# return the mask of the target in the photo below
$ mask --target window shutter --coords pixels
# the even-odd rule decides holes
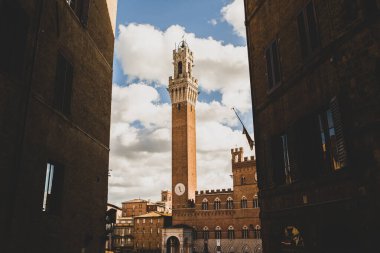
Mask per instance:
[[[319,41],[317,27],[317,23],[315,11],[314,6],[312,1],[309,3],[306,8],[306,12],[308,21],[308,28],[309,32],[310,44],[312,50],[316,49],[319,45]]]
[[[62,55],[58,54],[56,69],[55,87],[54,94],[54,107],[59,110],[61,111],[63,107],[63,101],[64,87],[65,79],[66,65],[66,61]]]
[[[272,144],[271,146],[272,150],[273,170],[273,175],[274,181],[276,185],[283,185],[285,181],[285,174],[284,159],[283,154],[282,141],[280,136],[277,135],[272,138]]]
[[[60,214],[62,204],[63,192],[64,170],[63,166],[59,165],[56,165],[54,170],[54,174],[52,187],[52,191],[51,208],[49,211],[54,214]]]
[[[299,172],[297,171],[297,167],[296,142],[296,132],[294,126],[290,128],[288,132],[288,148],[289,162],[290,170],[292,181],[297,181],[299,178]]]
[[[298,16],[297,18],[298,28],[300,39],[300,44],[302,56],[305,57],[308,55],[307,42],[306,30],[305,23],[304,14],[302,11]]]
[[[64,98],[63,105],[63,112],[65,115],[69,115],[71,111],[71,99],[72,91],[73,73],[73,66],[67,62],[66,70],[66,74],[64,90]]]
[[[343,168],[344,167],[347,166],[347,154],[345,145],[344,136],[341,118],[338,101],[336,97],[334,97],[330,102],[330,108],[332,112],[335,131],[337,150],[338,158],[339,162]]]
[[[266,49],[265,56],[267,64],[267,74],[269,90],[272,89],[273,85],[273,76],[272,65],[271,48],[269,47]]]

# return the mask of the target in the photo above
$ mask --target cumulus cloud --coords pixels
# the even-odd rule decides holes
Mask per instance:
[[[222,103],[230,107],[234,106],[245,112],[250,109],[250,102],[247,48],[243,46],[226,45],[221,42],[216,40],[211,37],[203,38],[196,37],[194,33],[187,33],[183,27],[176,25],[172,25],[164,31],[162,31],[148,24],[130,24],[126,26],[122,25],[119,26],[120,33],[115,45],[117,58],[121,64],[124,74],[128,75],[131,79],[138,79],[150,82],[158,82],[158,85],[166,86],[168,82],[168,78],[172,73],[173,69],[172,62],[172,51],[184,33],[191,50],[194,52],[194,75],[200,82],[201,88],[207,92],[212,91],[219,91],[222,95]]]
[[[142,82],[123,87],[113,84],[113,92],[111,126],[111,143],[110,162],[111,176],[109,180],[109,202],[117,204],[130,198],[139,197],[150,199],[157,199],[161,190],[171,188],[171,105],[162,102],[159,94],[155,88]],[[231,109],[216,100],[209,103],[199,102],[196,107],[197,113],[197,159],[198,189],[213,188],[232,188],[231,174],[230,153],[231,148],[243,146],[248,156],[252,154],[241,130],[233,130],[232,127],[239,124]]]
[[[233,27],[235,33],[240,36],[244,38],[246,37],[246,33],[244,21],[244,1],[242,0],[234,0],[229,4],[227,5],[222,8],[221,12],[223,19]]]
[[[230,149],[242,146],[248,156],[253,154],[242,131],[240,124],[230,107],[239,108],[243,118],[250,114],[250,96],[247,49],[245,46],[236,46],[218,41],[211,37],[201,38],[192,33],[186,32],[184,27],[172,25],[165,30],[161,30],[149,24],[131,23],[127,25],[119,25],[119,35],[115,43],[115,54],[127,79],[126,86],[113,85],[110,144],[110,162],[111,176],[109,180],[109,203],[119,204],[123,201],[137,197],[158,200],[161,189],[171,189],[171,104],[162,101],[162,87],[167,87],[169,76],[173,73],[172,52],[176,45],[184,34],[187,42],[194,55],[194,75],[198,80],[203,92],[219,92],[222,98],[217,101],[206,100],[196,104],[197,161],[198,189],[215,189],[232,187]],[[243,0],[235,0],[221,10],[223,20],[231,24],[235,32],[241,37],[245,37],[243,5]],[[211,19],[209,23],[214,26],[219,21]]]
[[[216,23],[218,23],[216,19],[212,19],[208,21],[208,23],[214,26],[218,24]]]

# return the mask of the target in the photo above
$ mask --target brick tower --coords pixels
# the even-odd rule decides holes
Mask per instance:
[[[198,94],[198,81],[192,76],[193,58],[193,54],[188,47],[186,42],[182,41],[178,47],[173,52],[174,75],[169,78],[169,86],[168,90],[170,94],[172,105],[172,190],[173,194],[172,203],[173,209],[184,207],[189,199],[195,199],[196,181],[196,120],[195,107]]]

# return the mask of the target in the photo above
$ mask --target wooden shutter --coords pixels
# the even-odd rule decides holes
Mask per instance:
[[[336,97],[334,97],[330,102],[330,108],[332,113],[335,131],[336,141],[337,148],[338,160],[342,167],[348,166],[347,165],[347,154],[345,145],[343,129],[340,111],[338,101]]]
[[[298,180],[300,177],[297,166],[297,156],[296,152],[297,148],[296,143],[296,134],[295,127],[293,126],[289,129],[288,134],[288,149],[289,161],[290,171],[291,177],[293,182]]]
[[[71,112],[71,100],[72,92],[73,72],[73,67],[70,63],[66,62],[66,72],[64,89],[63,106],[62,111],[65,115],[69,115]]]
[[[283,153],[283,148],[281,136],[277,135],[273,137],[272,136],[272,141],[271,145],[272,151],[273,173],[273,178],[276,185],[283,185],[285,182],[285,171]]]
[[[63,194],[64,173],[64,169],[63,166],[54,164],[54,173],[52,187],[51,202],[48,204],[51,204],[50,209],[50,213],[55,214],[60,214],[61,210]]]
[[[300,42],[301,52],[303,57],[305,57],[308,55],[308,51],[306,29],[305,25],[304,12],[302,12],[298,15],[297,19],[298,27]]]
[[[272,59],[271,54],[271,48],[269,47],[266,49],[265,56],[267,64],[267,71],[268,85],[269,91],[274,86],[273,81]]]
[[[59,53],[57,58],[56,73],[55,83],[54,98],[54,106],[57,110],[62,111],[63,105],[64,84],[65,83],[66,63],[66,61],[64,57]]]

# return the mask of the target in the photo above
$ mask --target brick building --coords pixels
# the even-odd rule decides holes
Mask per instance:
[[[0,196],[3,203],[0,207],[0,233],[2,252],[104,252],[105,238],[105,216],[107,200],[108,167],[114,33],[114,25],[116,14],[116,0],[55,0],[0,0],[0,112],[0,169],[2,174],[0,178]]]
[[[245,14],[247,33],[257,161],[260,196],[263,243],[263,252],[377,252],[380,248],[376,242],[379,226],[380,144],[380,99],[380,2],[375,0],[312,0],[295,0],[289,1],[271,0],[245,1]]]
[[[192,76],[193,54],[184,40],[183,40],[173,52],[174,75],[169,78],[169,91],[172,103],[172,190],[173,194],[172,201],[173,227],[164,229],[162,240],[162,252],[212,252],[261,252],[260,226],[256,176],[256,163],[253,157],[243,157],[243,148],[231,150],[232,159],[233,189],[224,189],[201,191],[196,191],[196,131],[195,127],[196,109],[196,104],[198,93],[198,81]]]
[[[164,227],[170,227],[172,223],[172,219],[171,214],[167,214],[158,212],[149,212],[149,213],[135,217],[134,220],[135,227],[134,234],[134,244],[135,248],[134,248],[136,252],[161,252],[162,242],[161,244],[162,236],[162,232]]]

